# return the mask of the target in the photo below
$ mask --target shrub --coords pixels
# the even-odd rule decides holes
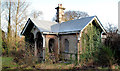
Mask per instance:
[[[24,44],[26,45],[21,45],[17,51],[15,51],[15,50],[11,52],[11,56],[14,56],[14,62],[15,62],[20,65],[33,66],[36,62],[37,60],[34,56],[33,46],[28,43]]]
[[[113,50],[109,47],[107,46],[103,46],[99,49],[100,50],[95,53],[97,54],[95,58],[97,59],[94,61],[98,62],[96,63],[103,66],[110,66],[114,64],[115,63],[114,54],[115,56],[115,51],[111,51]]]

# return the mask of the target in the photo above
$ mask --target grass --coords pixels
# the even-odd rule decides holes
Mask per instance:
[[[38,70],[39,68],[42,69],[72,69],[74,66],[74,64],[68,64],[62,63],[50,64],[46,63],[43,63],[39,64],[35,65],[35,66]]]
[[[13,57],[2,57],[2,67],[4,68],[5,67],[9,67],[9,68],[13,67],[17,67],[17,65],[14,61],[13,63]]]
[[[24,68],[21,69],[26,70],[32,70],[36,69],[34,70],[47,69],[51,69],[49,70],[54,69],[59,69],[57,70],[62,69],[80,69],[82,68],[78,65],[79,66],[75,66],[75,64],[65,63],[57,63],[53,64],[47,63],[38,63],[33,66],[35,67],[31,66],[28,66]],[[17,67],[22,67],[20,66],[14,62],[13,61],[14,58],[12,57],[2,57],[2,67],[5,69],[3,71],[7,69],[17,69]],[[104,70],[109,69],[108,67],[102,68],[104,67],[99,67],[96,69],[101,69],[99,70],[106,69]],[[120,66],[118,66],[114,69],[120,69]],[[23,66],[24,66],[24,65],[23,64]],[[8,68],[5,68],[6,67]]]
[[[39,64],[35,64],[35,69],[70,69],[74,66],[74,64],[60,63],[53,64],[47,63],[37,63]],[[12,57],[2,57],[2,68],[4,69],[8,68],[6,69],[15,69],[20,66],[14,62],[13,61],[14,58]],[[34,69],[32,66],[27,66],[29,67],[23,68],[26,69]],[[23,66],[24,66],[24,65],[23,64]]]

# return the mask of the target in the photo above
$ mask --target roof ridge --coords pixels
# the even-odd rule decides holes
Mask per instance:
[[[39,20],[41,19],[37,20],[39,19],[29,18],[31,21],[35,21],[33,20],[38,21],[47,22],[51,22],[55,23],[57,22],[46,20]]]

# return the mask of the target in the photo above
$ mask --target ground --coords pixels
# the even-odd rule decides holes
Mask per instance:
[[[103,69],[107,70],[105,69],[109,70],[109,68],[105,67],[106,68],[101,67],[93,66],[90,64],[87,66],[83,66],[77,65],[70,63],[58,63],[54,64],[46,63],[38,63],[32,66],[28,66],[22,65],[21,66],[17,64],[13,61],[13,57],[2,57],[2,69],[3,67],[2,71],[6,71],[10,70],[8,71],[13,70],[17,70],[18,68],[22,70],[33,70],[31,71],[36,70],[42,70],[40,69],[45,70],[70,70],[68,69],[73,70],[82,70],[80,69],[84,70],[88,69],[86,70],[97,69],[98,71],[102,69]],[[118,66],[116,66],[116,69],[120,69],[120,67]]]
[[[37,63],[36,65],[30,66],[21,65],[21,66],[17,64],[13,61],[13,57],[2,57],[2,66],[3,70],[6,69],[15,69],[19,68],[26,69],[38,69],[36,70],[43,69],[72,69],[74,65],[75,64],[65,63],[58,63],[54,64],[44,63]]]

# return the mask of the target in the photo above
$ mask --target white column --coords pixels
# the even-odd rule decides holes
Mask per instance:
[[[43,41],[43,59],[45,59],[45,36],[42,35]]]
[[[37,39],[35,37],[35,44],[34,55],[37,56]]]

